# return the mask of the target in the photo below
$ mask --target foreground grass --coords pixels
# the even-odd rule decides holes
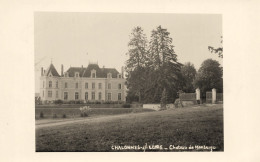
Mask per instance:
[[[218,106],[191,108],[186,108],[163,111],[142,113],[108,117],[104,120],[97,118],[96,119],[83,122],[38,129],[36,131],[36,151],[144,151],[142,150],[111,150],[113,146],[138,145],[142,146],[146,144],[149,146],[156,145],[161,145],[165,148],[169,148],[170,145],[178,146],[193,146],[200,145],[213,146],[215,147],[214,151],[224,151],[223,136],[223,110],[222,105],[216,105]],[[170,151],[168,150],[152,149],[148,149],[145,151]],[[171,151],[188,151],[186,150],[170,150]],[[192,150],[196,152],[201,150]],[[202,150],[206,152],[210,150]]]

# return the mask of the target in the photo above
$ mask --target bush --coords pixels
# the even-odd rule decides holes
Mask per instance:
[[[83,112],[82,114],[81,112],[81,117],[87,117],[89,115],[85,112]]]
[[[63,101],[59,99],[60,100],[56,100],[55,99],[54,104],[63,104]]]
[[[40,112],[40,118],[44,118],[44,116],[43,112]]]
[[[124,105],[123,103],[123,108],[130,108],[131,105],[129,103],[125,103]]]
[[[66,114],[62,114],[64,115],[61,117],[66,118]]]

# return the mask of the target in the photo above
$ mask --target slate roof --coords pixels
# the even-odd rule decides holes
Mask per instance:
[[[79,72],[79,76],[82,77],[91,77],[91,70],[96,70],[96,78],[107,78],[107,74],[110,73],[112,74],[112,78],[117,78],[117,74],[119,74],[119,72],[114,68],[101,68],[96,64],[89,64],[88,67],[71,67],[65,72],[68,72],[69,77],[74,77],[75,73],[78,72]]]
[[[51,63],[49,67],[45,72],[43,75],[45,76],[49,76],[50,72],[51,73],[53,77],[54,76],[60,77],[60,76],[53,64]]]

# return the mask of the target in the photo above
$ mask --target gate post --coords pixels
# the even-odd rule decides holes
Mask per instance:
[[[216,89],[214,87],[212,90],[212,104],[215,104],[216,102]]]
[[[200,89],[198,87],[196,90],[196,99],[197,103],[201,104],[200,97]]]

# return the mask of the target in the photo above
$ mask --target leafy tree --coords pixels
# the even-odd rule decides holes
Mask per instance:
[[[127,85],[129,90],[131,94],[135,94],[139,96],[139,102],[141,102],[142,91],[145,81],[145,79],[142,74],[144,70],[145,64],[147,61],[147,52],[146,48],[147,44],[147,40],[142,28],[138,26],[133,29],[133,30],[130,36],[130,41],[128,44],[129,49],[128,50],[127,54],[129,58],[126,62],[126,72],[128,73],[127,78]]]
[[[212,53],[219,54],[217,55],[221,58],[223,58],[223,47],[222,46],[217,48],[211,47],[213,46],[208,46],[208,50]],[[221,45],[223,43],[223,39],[222,38],[224,37],[221,36]]]
[[[211,91],[214,88],[216,88],[218,92],[222,92],[223,90],[223,68],[219,66],[221,65],[216,60],[208,59],[204,61],[199,69],[194,82],[194,86],[200,88],[202,93],[202,96],[204,99],[207,91]]]
[[[149,43],[149,54],[150,64],[149,64],[152,68],[153,69],[152,74],[149,75],[152,76],[153,81],[150,92],[152,91],[153,97],[152,97],[154,101],[159,102],[161,101],[161,96],[162,98],[163,93],[166,94],[166,97],[169,102],[177,94],[171,92],[177,92],[178,88],[179,79],[180,73],[180,66],[181,64],[177,62],[177,56],[173,48],[172,42],[172,38],[170,37],[170,33],[165,29],[160,26],[159,26],[154,30],[153,30],[151,35],[151,39]]]
[[[195,80],[196,72],[196,70],[193,64],[189,62],[188,62],[184,64],[185,65],[181,67],[181,72],[183,79],[183,88],[182,90],[187,93],[191,93],[194,92],[195,89],[193,85],[193,81]]]

